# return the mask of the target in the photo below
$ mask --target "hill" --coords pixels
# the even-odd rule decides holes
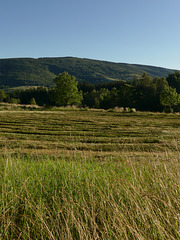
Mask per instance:
[[[116,63],[104,61],[69,57],[62,57],[58,58],[40,58],[36,59],[32,58],[0,59],[0,86],[16,87],[21,86],[54,86],[54,78],[60,73],[66,71],[70,74],[75,76],[78,81],[87,81],[94,84],[103,82],[108,81],[120,81],[118,80],[130,81],[135,77],[133,76],[138,76],[145,72],[153,77],[160,77],[162,76],[167,77],[169,73],[175,72],[175,70],[158,67],[143,65],[120,63]]]

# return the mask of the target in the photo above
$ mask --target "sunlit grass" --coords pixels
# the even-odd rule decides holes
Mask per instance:
[[[180,161],[179,146],[180,136],[178,115],[153,114],[149,113],[123,114],[115,112],[87,111],[77,111],[49,112],[0,112],[0,146],[1,150],[0,159],[0,239],[97,239],[180,239]]]
[[[1,173],[2,179],[0,187],[2,192],[1,205],[1,239],[8,239],[109,239],[179,239],[180,215],[179,163],[178,159],[168,158],[168,157],[156,159],[150,155],[146,160],[136,161],[136,157],[130,159],[124,156],[120,159],[111,159],[101,162],[94,159],[86,161],[80,158],[70,159],[42,156],[33,157],[29,155],[21,156],[6,155],[1,157]]]
[[[174,151],[178,151],[178,146],[180,141],[179,126],[179,115],[168,114],[136,113],[129,114],[127,113],[96,111],[82,111],[78,110],[72,111],[66,111],[40,111],[0,112],[0,145],[3,152],[7,148],[9,148],[14,152],[31,152],[31,150],[44,153],[56,152],[58,155],[65,151],[78,151],[84,154],[86,152],[87,154],[96,155],[100,153],[109,152],[111,155],[119,153],[123,151],[146,152],[155,152],[164,151],[165,148]]]

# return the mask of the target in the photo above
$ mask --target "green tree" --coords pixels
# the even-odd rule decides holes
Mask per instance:
[[[30,101],[30,105],[37,105],[35,98],[31,98]]]
[[[164,110],[167,112],[172,112],[173,110],[173,108],[172,107],[176,105],[180,102],[180,95],[177,93],[175,88],[171,88],[170,86],[165,86],[165,87],[161,93],[160,96],[160,102],[163,107],[164,105]]]
[[[151,76],[147,75],[148,74],[144,72],[140,77],[135,76],[133,83],[135,86],[147,88],[147,87],[151,87],[153,83],[153,78]]]
[[[156,94],[159,95],[160,95],[160,94],[165,87],[170,85],[168,83],[166,79],[167,78],[161,77],[157,78],[154,79],[154,83],[156,90]]]
[[[99,91],[96,91],[96,89],[94,89],[89,93],[85,93],[84,96],[84,105],[92,108],[99,108],[100,103],[99,98]]]
[[[13,98],[9,98],[11,99],[7,102],[14,104],[19,104],[20,103],[20,99]]]
[[[62,72],[64,73],[59,74],[54,80],[56,87],[53,93],[54,100],[57,105],[64,106],[76,104],[80,104],[83,98],[82,96],[82,92],[78,90],[76,79],[75,77],[70,75],[66,72]]]
[[[1,88],[0,90],[0,102],[4,102],[2,101],[4,100],[6,96],[3,90]]]
[[[105,88],[101,88],[98,92],[99,98],[99,107],[102,108],[106,109],[108,107],[110,100],[110,92],[109,90]]]
[[[154,111],[152,110],[157,110],[156,108],[157,104],[156,95],[156,85],[153,78],[145,73],[143,73],[141,77],[135,79],[134,83],[136,90],[135,103],[136,101],[135,107],[139,110],[148,111],[146,110]]]
[[[123,107],[134,107],[134,101],[135,103],[134,96],[134,87],[128,84],[124,84],[124,86],[123,84],[119,90],[118,105],[118,106]]]
[[[180,92],[180,72],[177,71],[173,73],[168,75],[168,77],[166,78],[169,84],[172,88],[176,88],[176,90],[179,94]]]

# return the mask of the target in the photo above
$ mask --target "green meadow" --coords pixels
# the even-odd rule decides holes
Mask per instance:
[[[180,114],[152,113],[123,113],[116,111],[68,109],[62,108],[45,111],[41,109],[36,111],[26,110],[0,110],[0,117],[0,239],[4,240],[19,239],[62,239],[66,240],[73,239],[115,239],[119,240],[134,239],[140,240],[147,239],[155,240],[162,239],[180,239]]]

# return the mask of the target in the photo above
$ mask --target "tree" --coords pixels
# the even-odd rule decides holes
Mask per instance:
[[[70,75],[66,72],[62,72],[64,73],[59,74],[54,80],[56,87],[53,93],[54,100],[57,105],[64,106],[76,104],[80,104],[82,100],[82,92],[78,90],[76,79],[75,77]]]
[[[134,82],[134,83],[136,90],[136,94],[135,98],[136,102],[136,105],[135,105],[138,110],[142,110],[145,111],[149,110],[153,111],[154,110],[155,102],[154,103],[156,92],[156,86],[155,86],[153,78],[145,73],[143,73],[140,78],[136,78]]]
[[[134,87],[128,84],[124,84],[124,86],[123,84],[119,90],[118,105],[120,107],[134,107],[135,102],[134,95],[134,89],[135,91]]]
[[[170,112],[174,111],[173,110],[172,107],[176,105],[180,102],[180,95],[177,93],[175,88],[171,88],[170,86],[165,86],[165,87],[161,93],[160,96],[160,101],[161,105],[165,107],[165,111]]]
[[[4,100],[6,96],[3,90],[0,89],[0,102],[4,102],[2,101]]]
[[[180,92],[180,72],[177,71],[173,73],[168,75],[168,77],[166,78],[169,84],[172,88],[176,88],[176,90],[179,94]]]
[[[102,88],[98,91],[99,95],[99,104],[100,102],[99,106],[100,108],[104,108],[104,109],[108,108],[108,107],[110,100],[110,92],[109,90],[105,88]]]
[[[37,105],[35,98],[31,98],[30,101],[30,105]]]
[[[99,91],[97,91],[94,89],[90,92],[88,92],[84,94],[84,97],[83,102],[84,106],[87,106],[93,108],[99,108],[100,103],[99,98]]]
[[[140,77],[135,76],[133,83],[133,85],[140,87],[145,88],[151,87],[153,83],[153,79],[152,77],[148,75],[144,72]]]
[[[169,85],[165,77],[159,77],[154,79],[154,83],[156,90],[156,94],[159,95],[160,95],[160,94],[165,87],[168,86],[169,86]]]

